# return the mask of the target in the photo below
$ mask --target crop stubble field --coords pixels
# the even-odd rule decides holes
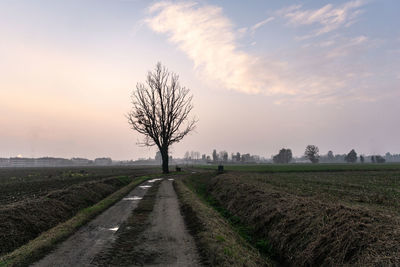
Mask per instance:
[[[224,214],[231,214],[227,217],[238,218],[256,242],[261,242],[271,248],[268,256],[280,263],[299,266],[314,265],[343,265],[347,264],[364,265],[400,265],[400,164],[394,164],[334,164],[274,165],[225,165],[226,172],[221,175],[202,173],[192,175],[186,179],[185,183]]]
[[[157,169],[146,167],[79,167],[74,168],[0,168],[0,256],[13,250],[35,238],[45,231],[69,219],[79,211],[98,202],[119,189],[127,185],[136,177],[158,172]]]
[[[149,167],[140,167],[62,167],[58,168],[0,168],[0,204],[4,206],[5,205],[24,200],[24,199],[31,200],[44,196],[50,192],[55,190],[59,190],[74,185],[87,182],[93,182],[110,177],[132,175],[132,174],[141,175],[149,173]]]
[[[267,258],[272,258],[273,262],[298,266],[321,265],[400,265],[400,164],[304,164],[272,165],[225,165],[226,174],[218,175],[206,169],[215,169],[217,166],[204,166],[195,174],[185,174],[184,184],[199,195],[203,202],[215,208],[231,222],[239,223],[239,233],[244,229],[244,237]],[[130,177],[157,172],[154,168],[107,167],[103,168],[60,168],[0,169],[0,209],[2,220],[0,224],[0,254],[11,251],[50,227],[71,216],[79,209],[93,204],[131,181]],[[44,218],[31,216],[27,212],[43,211]],[[52,204],[61,202],[64,212]],[[78,209],[71,209],[67,206],[79,206]],[[41,221],[48,221],[49,225],[43,225]],[[36,228],[31,227],[32,223],[38,223]],[[14,226],[16,222],[20,223],[20,228]],[[88,198],[79,199],[83,195]],[[217,239],[217,244],[223,242]]]

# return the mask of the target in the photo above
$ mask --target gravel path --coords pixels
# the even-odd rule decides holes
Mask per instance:
[[[184,223],[184,220],[180,212],[178,199],[172,184],[172,180],[164,180],[161,184],[157,193],[155,205],[153,211],[150,215],[150,222],[149,226],[144,232],[140,234],[132,253],[137,258],[141,258],[142,266],[200,266],[199,256],[192,236],[188,232]]]
[[[114,241],[116,236],[115,234],[121,224],[128,218],[132,211],[137,205],[139,201],[144,195],[148,188],[139,186],[134,189],[123,199],[115,204],[97,217],[92,221],[78,230],[75,234],[62,243],[51,253],[32,266],[88,266],[96,254],[102,250],[105,246]],[[152,185],[148,182],[141,185]]]
[[[172,184],[172,179],[163,179],[157,192],[153,211],[151,213],[145,230],[138,235],[131,252],[131,256],[142,258],[140,266],[200,266],[199,262],[199,258],[193,238],[188,232],[185,226],[183,218],[180,213],[178,200]],[[64,242],[60,244],[56,250],[35,264],[33,266],[91,266],[95,256],[105,250],[112,245],[117,238],[117,231],[121,224],[126,221],[138,204],[139,198],[143,197],[148,189],[154,181],[150,181],[134,189],[130,194],[100,215]],[[112,246],[119,246],[118,242]]]

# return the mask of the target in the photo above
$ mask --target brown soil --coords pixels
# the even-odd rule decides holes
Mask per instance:
[[[54,191],[49,193],[45,196],[29,201],[27,200],[11,204],[0,208],[0,255],[11,251],[31,240],[35,238],[41,233],[70,218],[80,210],[96,203],[108,195],[125,185],[129,181],[124,182],[117,178],[110,178],[99,181],[84,183],[78,185],[74,185],[63,190]]]
[[[140,176],[152,173],[158,172],[157,169],[150,167],[135,167],[113,166],[107,167],[59,167],[37,168],[0,168],[0,205],[7,205],[25,200],[31,201],[42,197],[53,191],[58,190],[65,189],[70,186],[88,182],[93,182],[118,176],[132,176],[130,175]]]
[[[275,251],[282,261],[294,266],[310,266],[375,265],[379,266],[400,265],[400,218],[392,214],[379,212],[362,208],[351,207],[328,202],[322,202],[315,197],[303,197],[279,191],[266,187],[261,188],[249,183],[239,177],[247,174],[238,174],[232,173],[218,176],[211,180],[208,188],[211,195],[225,208],[242,219],[246,224],[254,226],[255,232],[258,236],[262,236],[269,240]]]

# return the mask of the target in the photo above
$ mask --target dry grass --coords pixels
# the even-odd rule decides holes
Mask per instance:
[[[229,224],[214,210],[201,201],[195,194],[184,185],[181,181],[176,179],[174,183],[175,189],[178,195],[181,205],[181,209],[189,229],[194,237],[204,264],[212,266],[269,266],[273,265],[268,260],[264,258],[253,248],[248,245],[236,232],[232,230]]]
[[[150,175],[136,178],[128,185],[118,190],[91,207],[86,208],[78,212],[74,217],[63,223],[61,223],[47,231],[28,243],[10,253],[5,255],[0,258],[0,266],[26,266],[39,259],[52,249],[57,243],[65,239],[72,234],[83,225],[88,222],[103,211],[115,203],[123,197],[139,184],[151,177]]]
[[[258,186],[253,183],[246,182],[246,174],[239,174],[231,173],[218,176],[210,181],[209,192],[215,198],[228,210],[241,218],[246,223],[253,226],[257,235],[262,236],[269,240],[275,251],[279,255],[282,262],[295,266],[333,266],[352,265],[365,266],[374,265],[381,266],[400,265],[400,218],[391,212],[385,213],[363,207],[346,206],[332,202],[322,201],[316,196],[301,196],[277,190],[270,186]]]
[[[105,197],[123,186],[128,184],[128,181],[121,181],[117,178],[113,178],[101,181],[85,183],[69,187],[63,190],[54,191],[46,196],[30,201],[25,201],[13,204],[0,208],[0,217],[2,218],[0,222],[0,255],[11,251],[38,236],[41,232],[45,231],[66,220],[75,214],[80,210],[96,203]]]

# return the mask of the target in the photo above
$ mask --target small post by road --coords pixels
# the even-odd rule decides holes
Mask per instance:
[[[218,165],[218,166],[217,174],[222,174],[224,171],[224,166],[222,165]]]

